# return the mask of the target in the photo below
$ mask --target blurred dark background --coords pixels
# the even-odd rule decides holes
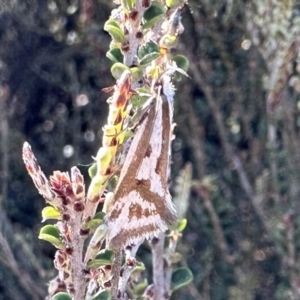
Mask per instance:
[[[176,52],[188,56],[190,63],[189,78],[184,78],[176,84],[177,89],[174,120],[177,124],[173,146],[172,175],[175,179],[185,164],[191,161],[193,169],[193,182],[187,215],[188,224],[178,248],[183,255],[182,266],[188,266],[194,274],[194,283],[172,295],[172,299],[224,300],[300,299],[300,216],[299,196],[300,156],[299,151],[300,101],[300,67],[298,54],[300,30],[298,1],[266,0],[226,0],[222,1],[190,0],[183,13],[183,23],[185,27]],[[43,299],[47,293],[47,282],[56,275],[52,262],[55,248],[38,238],[44,201],[35,188],[22,162],[21,153],[23,141],[29,141],[45,174],[50,175],[55,170],[67,171],[76,164],[86,176],[88,167],[101,144],[102,126],[106,123],[107,112],[106,95],[100,89],[115,84],[110,72],[111,62],[105,57],[111,38],[102,28],[114,6],[111,0],[0,0],[0,259],[0,299]]]

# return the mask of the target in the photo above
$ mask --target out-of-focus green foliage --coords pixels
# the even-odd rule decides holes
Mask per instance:
[[[194,276],[193,284],[175,292],[171,299],[275,299],[282,300],[298,298],[300,239],[299,179],[300,175],[299,140],[300,113],[299,96],[298,20],[299,8],[296,1],[201,1],[190,1],[183,11],[184,32],[178,42],[178,52],[188,58],[190,63],[189,74],[191,79],[183,78],[178,86],[174,120],[177,124],[173,146],[173,178],[186,162],[192,162],[194,183],[187,214],[188,223],[178,250],[183,256],[180,263],[190,268]],[[66,170],[77,164],[88,179],[88,168],[93,161],[92,156],[100,146],[103,125],[107,114],[106,95],[100,90],[114,83],[109,71],[112,64],[106,57],[111,37],[103,28],[113,6],[113,2],[96,0],[72,1],[59,0],[37,1],[5,0],[0,3],[0,122],[1,151],[0,278],[0,299],[42,299],[47,294],[45,283],[55,276],[52,265],[53,247],[37,238],[43,201],[36,191],[21,162],[21,146],[25,139],[31,143],[46,174],[51,174],[54,168]],[[157,13],[157,20],[145,18],[145,27],[161,18]],[[114,63],[121,60],[119,53],[112,53]],[[148,249],[141,249],[139,254],[147,258]],[[4,248],[6,240],[11,249]]]
[[[57,293],[54,297],[53,296],[51,300],[72,300],[72,297],[68,294],[63,292],[59,292],[61,293]]]
[[[175,291],[191,283],[193,279],[193,276],[191,272],[188,268],[181,268],[174,270],[174,271],[172,275],[172,283],[171,285],[172,291]]]

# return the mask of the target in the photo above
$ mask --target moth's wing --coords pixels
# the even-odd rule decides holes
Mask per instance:
[[[146,154],[139,169],[137,176],[137,185],[142,183],[149,187],[140,190],[143,199],[153,202],[156,206],[156,211],[160,216],[164,225],[161,227],[161,231],[165,231],[169,225],[176,219],[176,211],[168,189],[168,175],[171,145],[172,125],[172,110],[171,103],[163,96],[159,96],[159,101],[161,109],[157,111],[157,114]]]
[[[132,141],[127,155],[124,162],[120,175],[118,183],[116,190],[116,194],[118,191],[120,186],[122,186],[125,178],[127,183],[132,181],[136,176],[136,174],[142,162],[144,157],[147,150],[147,146],[149,143],[153,129],[154,124],[156,115],[157,108],[156,99],[154,99],[149,108],[145,113],[140,122],[140,124],[134,136]],[[130,177],[131,181],[128,180]]]
[[[131,244],[136,244],[142,241],[146,238],[151,238],[168,229],[168,225],[175,217],[175,209],[168,191],[167,182],[167,172],[169,157],[170,139],[171,121],[169,104],[162,101],[159,95],[149,113],[140,126],[134,138],[122,170],[119,183],[117,187],[113,202],[106,219],[108,230],[107,241],[112,249],[119,249]]]

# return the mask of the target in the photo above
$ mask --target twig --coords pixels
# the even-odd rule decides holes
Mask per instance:
[[[8,241],[8,237],[12,232],[11,224],[2,208],[2,201],[6,201],[7,194],[9,171],[9,139],[8,110],[8,103],[10,91],[9,90],[9,86],[5,84],[0,84],[0,113],[1,157],[1,179],[0,212],[0,261],[15,275],[23,289],[30,295],[32,299],[38,299],[45,295],[45,291],[37,285],[26,268],[22,268],[17,260],[13,251]],[[24,254],[23,247],[20,251]],[[8,235],[7,231],[11,232]],[[14,236],[10,237],[14,239]]]
[[[86,290],[86,284],[85,279],[82,272],[83,268],[82,258],[83,256],[83,247],[84,239],[80,236],[79,231],[80,233],[80,222],[79,220],[75,221],[75,219],[72,228],[77,234],[74,234],[73,245],[75,245],[73,252],[70,256],[70,260],[72,269],[72,273],[73,281],[75,292],[73,296],[74,300],[80,300],[84,299],[85,294]]]
[[[293,212],[289,212],[284,215],[283,220],[285,224],[286,238],[287,245],[286,264],[289,271],[289,274],[293,293],[294,299],[298,299],[300,294],[298,286],[299,281],[296,269],[297,262],[296,261],[296,257],[295,236],[295,225],[294,220],[295,216],[294,216]]]
[[[165,277],[165,286],[166,296],[169,295],[167,296],[171,295],[171,284],[172,280],[173,266],[171,258],[174,253],[175,253],[178,241],[178,240],[181,236],[181,234],[176,232],[171,232],[171,234],[169,236],[169,243],[168,247],[165,252],[165,271],[164,269]]]
[[[0,260],[5,266],[11,270],[14,275],[15,275],[23,289],[31,296],[31,299],[35,300],[39,300],[40,298],[41,297],[45,295],[45,291],[39,287],[36,283],[27,272],[25,269],[22,269],[16,260],[12,250],[7,240],[2,233],[2,230],[0,230],[0,245],[1,251],[4,255],[0,255]]]
[[[141,244],[141,243],[130,247],[127,247],[125,250],[125,263],[121,271],[122,275],[120,278],[118,286],[119,286],[119,292],[121,295],[121,297],[125,294],[127,286],[127,283],[134,268],[136,264],[136,258],[135,260],[136,253],[139,248]]]
[[[226,158],[229,163],[232,163],[238,174],[241,185],[245,193],[249,199],[256,213],[259,217],[265,229],[269,234],[270,238],[273,239],[273,235],[269,229],[268,226],[266,217],[262,207],[261,208],[259,204],[260,200],[251,184],[249,179],[245,171],[242,163],[240,158],[235,154],[233,149],[228,140],[226,130],[225,123],[224,125],[222,114],[216,100],[213,95],[213,92],[211,88],[206,82],[205,78],[201,71],[201,67],[197,66],[197,64],[191,64],[191,71],[195,80],[203,90],[206,96],[208,104],[216,123],[217,128],[225,154]],[[190,58],[190,62],[194,60]]]
[[[165,299],[165,287],[164,266],[164,244],[165,234],[163,233],[162,232],[158,238],[154,238],[151,242],[152,258],[153,273],[154,295],[154,300],[158,300]]]
[[[119,299],[120,299],[118,296],[118,290],[120,274],[121,269],[122,257],[122,251],[115,251],[112,266],[111,277],[112,275],[111,284],[111,288],[112,300]]]
[[[209,195],[209,191],[204,187],[200,185],[196,187],[196,190],[203,200],[204,205],[208,212],[210,216],[214,230],[214,234],[215,232],[217,246],[219,247],[221,254],[225,261],[229,264],[233,264],[234,262],[234,257],[230,254],[228,246],[226,241],[224,232],[220,222],[220,220],[212,204],[212,203],[211,199]]]
[[[9,162],[8,137],[9,132],[8,119],[7,117],[8,113],[7,106],[8,108],[9,93],[9,89],[8,85],[4,84],[0,84],[0,118],[1,148],[1,157],[2,155],[1,164],[1,180],[2,178],[1,191],[2,197],[0,197],[0,204],[1,206],[3,200],[5,200],[7,195],[8,179]]]
[[[127,26],[128,34],[128,51],[124,51],[124,59],[123,61],[125,65],[130,66],[134,63],[134,60],[136,56],[138,47],[140,44],[140,39],[138,38],[140,29],[140,25],[143,15],[144,12],[147,8],[143,6],[143,1],[139,0],[135,2],[136,11],[132,11],[131,14],[133,14],[137,13],[137,14],[136,18],[129,18],[127,22],[128,22]]]

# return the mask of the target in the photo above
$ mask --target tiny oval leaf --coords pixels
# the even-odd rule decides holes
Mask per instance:
[[[118,48],[114,48],[110,50],[106,53],[106,55],[111,61],[116,62],[122,62],[123,60],[123,55],[120,49]]]
[[[98,268],[101,266],[106,265],[110,265],[112,264],[113,256],[113,251],[105,249],[99,252],[94,259],[90,260],[87,265],[90,268]]]
[[[189,67],[189,61],[185,56],[181,55],[177,55],[173,57],[172,60],[176,62],[177,67],[185,71],[186,72],[188,71]]]
[[[162,15],[165,14],[166,10],[166,9],[163,4],[157,1],[153,1],[151,6],[144,12],[143,18],[147,21],[153,20],[152,19]]]
[[[99,173],[97,174],[102,174],[101,171],[103,172],[109,167],[112,157],[112,155],[110,149],[107,147],[101,147],[98,151],[95,160],[97,164],[97,170]],[[106,132],[105,133],[106,135]]]
[[[92,297],[92,300],[111,300],[111,293],[107,290],[103,290],[98,292]]]
[[[148,64],[159,57],[160,55],[160,53],[154,52],[149,54],[148,54],[144,56],[140,62],[140,65],[144,65]]]
[[[126,39],[126,38],[124,33],[117,22],[113,20],[109,20],[105,23],[104,28],[104,30],[108,32],[111,36],[114,41],[121,44],[125,43]]]
[[[134,5],[136,0],[123,0],[122,2],[124,7],[125,7],[126,10],[131,11]]]
[[[139,279],[141,273],[145,270],[145,265],[141,262],[137,262],[137,264],[131,274],[131,278],[135,279],[133,280],[138,280],[138,277]]]
[[[191,283],[193,279],[193,275],[189,268],[179,268],[175,270],[174,271],[172,275],[171,289],[173,292],[181,288],[186,286]]]
[[[68,293],[62,292],[60,292],[56,294],[50,299],[53,300],[72,300],[72,298]]]
[[[143,281],[134,286],[133,291],[135,295],[139,295],[139,296],[143,295],[143,294],[146,289],[148,285],[148,280],[145,278]]]
[[[155,24],[156,23],[161,19],[163,18],[164,14],[162,14],[144,23],[142,26],[143,29],[147,29],[153,27]]]
[[[166,0],[166,3],[167,7],[171,8],[181,5],[179,4],[183,4],[185,0]]]
[[[142,107],[142,106],[151,96],[149,89],[143,87],[141,88],[137,88],[136,90],[137,92],[138,93],[131,96],[130,101],[132,105],[135,109],[138,109]]]
[[[133,81],[136,82],[140,81],[143,77],[143,73],[141,69],[142,68],[136,67],[132,67],[131,69],[130,67],[130,71],[132,76]]]
[[[145,55],[155,52],[159,52],[159,48],[158,44],[152,41],[149,42],[139,48],[138,52],[138,56],[141,60]]]
[[[115,79],[119,79],[125,71],[127,71],[130,69],[127,66],[121,63],[118,62],[112,65],[114,66],[111,67],[111,71],[112,75]]]
[[[88,190],[87,198],[92,201],[93,201],[95,197],[98,197],[102,192],[107,178],[108,177],[97,174],[92,180]]]
[[[98,212],[93,218],[93,219],[87,222],[84,227],[86,229],[90,229],[93,233],[102,223],[103,225],[105,213],[103,212]]]
[[[113,254],[114,255],[112,250],[104,249],[100,251],[99,252],[96,256],[95,258],[98,259],[103,259],[111,262],[113,258]]]
[[[47,226],[42,227],[39,234],[38,238],[41,239],[45,240],[49,242],[58,248],[62,248],[63,244],[60,238],[60,232],[58,228],[56,226],[52,225],[45,225]]]
[[[187,219],[183,218],[178,220],[177,221],[174,227],[174,230],[178,232],[181,232],[186,228],[187,224]]]
[[[91,179],[96,176],[97,172],[97,165],[98,164],[94,163],[89,167],[88,172],[88,173]]]
[[[160,40],[159,45],[164,48],[169,49],[174,48],[177,44],[177,37],[175,35],[165,34]]]
[[[55,207],[51,206],[46,206],[42,211],[42,222],[43,222],[50,219],[61,220],[61,214]]]

